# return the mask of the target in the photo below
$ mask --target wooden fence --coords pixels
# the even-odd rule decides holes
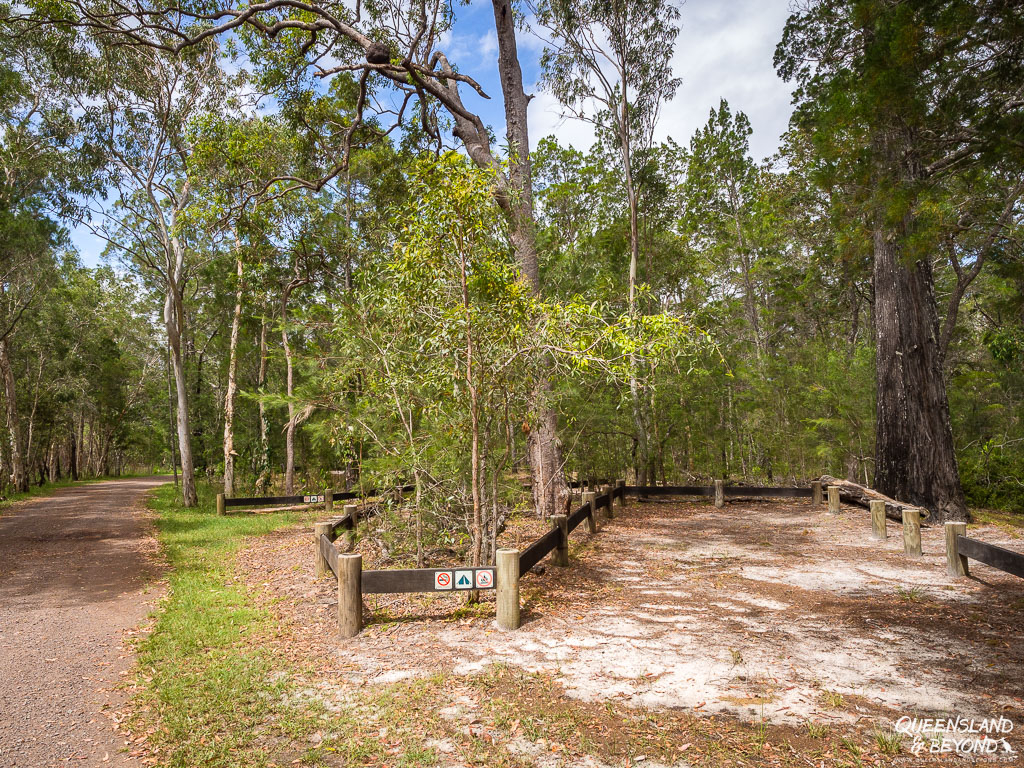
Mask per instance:
[[[965,577],[969,575],[968,559],[972,559],[1020,578],[1024,578],[1024,554],[1013,551],[966,536],[966,523],[950,522],[945,524],[945,533],[947,564],[947,573],[954,577]]]
[[[598,532],[596,514],[603,509],[607,518],[615,517],[615,502],[625,508],[626,483],[621,480],[601,494],[591,491],[583,494],[583,504],[570,515],[555,515],[550,518],[552,528],[521,552],[513,549],[498,549],[495,567],[453,566],[449,568],[362,570],[362,555],[355,553],[342,553],[333,545],[343,531],[355,531],[358,524],[357,506],[346,506],[346,515],[337,520],[317,523],[315,529],[316,573],[318,577],[330,573],[336,578],[338,587],[338,623],[340,635],[345,638],[354,637],[362,628],[362,596],[366,594],[486,590],[497,589],[497,615],[499,627],[511,630],[519,627],[519,579],[553,551],[555,566],[568,566],[568,537],[573,530],[586,520],[590,533]]]
[[[354,534],[359,521],[359,507],[346,504],[344,517],[315,524],[316,576],[331,574],[337,579],[339,632],[342,638],[354,637],[362,629],[362,598],[364,594],[497,590],[497,622],[500,629],[517,629],[520,625],[519,580],[550,554],[555,567],[569,566],[568,545],[570,533],[586,521],[589,533],[598,533],[597,515],[603,511],[606,519],[616,518],[616,509],[625,510],[627,493],[642,497],[658,495],[714,497],[715,507],[723,507],[726,498],[774,497],[811,499],[813,506],[827,502],[829,514],[840,513],[839,488],[815,482],[808,488],[796,487],[726,486],[719,479],[711,486],[628,486],[621,479],[601,491],[583,491],[581,505],[568,515],[552,515],[550,529],[522,550],[498,549],[494,566],[374,570],[362,571],[362,555],[340,553],[334,544],[343,532],[349,532],[348,549],[354,547]],[[965,523],[946,523],[947,558],[950,575],[961,576],[968,574],[968,557],[1024,578],[1024,555],[966,537]],[[907,506],[902,509],[904,552],[909,556],[921,556],[921,510]],[[871,500],[872,538],[886,540],[886,501]]]
[[[311,504],[324,504],[327,512],[332,511],[334,501],[353,500],[378,496],[388,492],[388,489],[374,489],[358,492],[347,492],[335,491],[329,488],[317,493],[308,493],[296,495],[252,497],[227,497],[223,494],[217,494],[217,514],[226,514],[226,509],[233,507],[242,507],[249,509],[260,506],[271,506]],[[405,493],[415,489],[415,485],[397,486],[392,490],[397,493]]]

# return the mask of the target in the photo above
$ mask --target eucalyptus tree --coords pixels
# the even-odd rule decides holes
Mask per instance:
[[[189,123],[201,116],[230,107],[231,83],[220,66],[222,55],[214,42],[207,42],[179,56],[170,56],[158,49],[143,47],[104,47],[96,62],[96,96],[82,102],[83,120],[109,155],[109,185],[115,199],[112,207],[97,210],[100,220],[97,230],[128,265],[147,273],[159,283],[164,294],[163,316],[176,390],[178,446],[181,454],[183,499],[188,507],[197,504],[187,381],[183,351],[186,329],[186,291],[190,280],[194,279],[198,247],[205,233],[185,227],[193,201],[194,183],[188,174],[188,161],[193,148],[189,140]]]
[[[661,108],[675,93],[681,81],[672,75],[671,60],[679,30],[680,10],[673,0],[543,0],[535,6],[536,19],[551,35],[541,60],[544,84],[574,117],[596,125],[599,135],[617,148],[623,174],[623,185],[628,203],[630,227],[629,302],[632,311],[635,303],[640,252],[639,203],[636,173],[652,143]]]
[[[637,312],[637,279],[640,257],[638,162],[650,148],[662,104],[673,97],[680,81],[672,76],[671,59],[679,29],[680,10],[672,0],[543,0],[535,6],[536,20],[550,32],[549,44],[541,58],[545,85],[574,117],[594,123],[600,135],[618,150],[629,213],[630,243],[628,302],[630,315]],[[639,443],[642,472],[647,473],[650,418],[642,403],[640,374],[637,370],[630,384],[636,434]]]
[[[446,113],[453,134],[476,165],[494,171],[492,195],[510,220],[509,233],[521,278],[536,294],[540,289],[533,209],[526,94],[517,52],[516,13],[510,0],[492,0],[498,51],[498,71],[504,97],[510,163],[505,167],[482,118],[463,103],[463,88],[487,96],[477,81],[447,56],[441,47],[452,22],[452,6],[445,0],[419,0],[406,4],[349,5],[343,2],[308,2],[304,0],[271,0],[257,5],[227,4],[214,9],[150,4],[145,0],[113,8],[105,3],[75,0],[57,12],[44,3],[28,3],[22,19],[30,24],[75,25],[96,31],[111,40],[178,54],[222,36],[240,36],[251,48],[252,61],[273,71],[271,78],[285,83],[299,76],[313,76],[328,83],[357,74],[355,119],[331,138],[338,138],[333,165],[314,179],[288,176],[293,185],[317,188],[344,171],[350,157],[352,137],[363,122],[363,112],[381,104],[377,114],[394,116],[396,122],[384,131],[415,121],[414,130],[439,147],[444,141],[439,111]],[[556,413],[549,403],[550,384],[539,366],[527,422],[535,505],[539,512],[547,514],[566,504],[568,492],[564,477]]]
[[[953,268],[971,280],[980,255],[1002,248],[1010,218],[1019,213],[1024,152],[1024,23],[1018,3],[1008,0],[932,0],[925,2],[815,0],[790,18],[775,57],[780,75],[798,82],[795,123],[811,133],[820,159],[819,182],[835,189],[849,244],[872,254],[877,401],[876,412],[875,486],[883,492],[929,508],[935,521],[965,519],[967,512],[960,483],[950,419],[933,265],[945,242],[952,242]],[[980,232],[981,253],[963,248],[962,241]],[[982,168],[997,184],[971,183]]]

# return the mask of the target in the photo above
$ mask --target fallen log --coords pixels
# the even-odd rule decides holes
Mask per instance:
[[[819,478],[823,488],[830,486],[838,487],[841,500],[864,507],[869,509],[871,500],[880,500],[885,502],[886,517],[897,522],[902,522],[902,513],[904,509],[919,509],[922,524],[930,515],[929,511],[925,508],[896,500],[876,491],[847,480],[842,480],[828,475],[824,475]]]

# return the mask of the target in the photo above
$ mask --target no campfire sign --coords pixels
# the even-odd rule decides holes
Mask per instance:
[[[478,568],[476,569],[463,569],[452,571],[435,571],[434,576],[434,590],[440,591],[447,590],[495,589],[495,570],[491,568]]]

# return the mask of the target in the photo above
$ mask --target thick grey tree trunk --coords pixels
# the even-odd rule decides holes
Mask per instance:
[[[536,226],[532,204],[532,175],[527,113],[529,99],[525,93],[517,50],[514,13],[509,0],[492,0],[499,54],[498,66],[505,106],[507,134],[512,153],[509,169],[509,184],[512,194],[508,202],[511,227],[511,240],[520,271],[535,293],[541,292],[536,243]],[[535,510],[543,518],[565,511],[569,494],[564,472],[561,442],[558,437],[558,415],[551,403],[551,386],[547,376],[541,374],[535,384],[531,402],[533,413],[527,443]]]
[[[195,507],[198,502],[190,435],[190,425],[187,383],[181,346],[184,323],[184,309],[180,289],[175,276],[167,284],[164,312],[164,317],[170,351],[171,364],[176,390],[178,444],[182,471],[182,492],[183,502],[186,507]],[[182,264],[182,259],[178,258],[178,264]]]
[[[874,484],[878,492],[928,508],[933,523],[968,520],[968,513],[960,483],[942,367],[942,355],[931,265],[926,259],[907,264],[901,246],[905,234],[878,225],[874,233],[874,320],[876,335],[877,428]]]

